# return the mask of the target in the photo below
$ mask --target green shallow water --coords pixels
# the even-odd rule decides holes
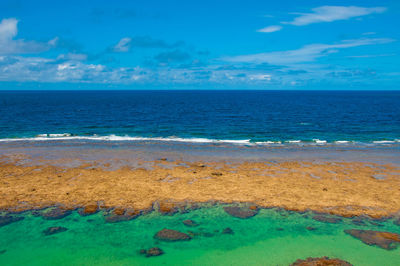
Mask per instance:
[[[24,220],[0,227],[0,250],[6,250],[0,257],[0,265],[288,265],[299,258],[329,256],[343,259],[355,265],[400,265],[400,247],[390,251],[374,246],[369,246],[343,232],[344,229],[368,229],[400,233],[400,227],[395,225],[389,220],[381,223],[381,225],[355,226],[348,218],[337,224],[322,223],[311,219],[311,215],[272,209],[264,209],[257,215],[249,219],[234,218],[225,213],[221,207],[197,209],[188,213],[164,216],[154,212],[130,221],[111,224],[105,223],[101,213],[86,217],[81,217],[76,213],[59,220],[49,221],[26,213]],[[164,228],[174,229],[184,232],[190,231],[209,234],[194,237],[190,242],[164,242],[153,239],[153,234]],[[165,253],[163,256],[147,258],[137,253],[141,249],[147,249],[154,246],[160,247]],[[66,226],[68,231],[44,237],[42,231],[51,226]],[[192,219],[201,225],[190,228],[181,223],[186,219]],[[221,231],[228,226],[234,230],[234,235],[221,234]],[[314,231],[306,230],[307,226],[316,227]]]

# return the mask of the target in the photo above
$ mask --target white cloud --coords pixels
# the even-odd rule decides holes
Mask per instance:
[[[17,28],[18,20],[14,18],[10,18],[8,19],[3,19],[0,23],[0,40],[2,41],[6,40],[10,40],[14,38],[17,34],[18,30]]]
[[[369,39],[346,40],[336,44],[312,44],[304,46],[299,49],[293,50],[281,51],[235,56],[222,58],[223,61],[233,62],[254,63],[266,63],[274,65],[288,65],[305,62],[309,62],[332,53],[336,53],[340,49],[348,48],[367,45],[382,44],[394,41],[394,40],[386,38],[379,38]]]
[[[33,41],[26,41],[22,39],[14,39],[18,33],[18,20],[14,18],[9,18],[5,19],[2,19],[0,23],[0,54],[6,55],[7,54],[18,54],[37,53],[45,51],[56,45],[57,41],[57,38],[55,38],[46,43],[39,42]]]
[[[62,60],[82,61],[84,61],[86,60],[88,56],[86,54],[78,53],[69,53],[67,54],[60,54],[57,58],[57,59]]]
[[[279,31],[282,29],[282,26],[277,25],[274,25],[270,26],[257,30],[257,32],[270,33],[274,32]]]
[[[122,38],[114,47],[114,51],[117,52],[125,52],[129,51],[130,47],[130,42],[131,44],[132,39],[128,37],[124,37],[126,38]]]
[[[322,7],[313,8],[311,13],[294,13],[300,15],[292,21],[288,22],[283,22],[281,23],[294,25],[299,26],[309,25],[309,24],[325,22],[330,22],[340,20],[346,20],[354,17],[358,17],[367,15],[375,13],[383,13],[387,9],[384,7],[374,7],[370,8],[353,6],[320,6]]]
[[[258,80],[271,81],[271,75],[267,74],[252,74],[254,75],[249,75],[249,79],[252,80]]]
[[[82,83],[94,83],[123,84],[136,83],[145,81],[152,82],[151,76],[149,72],[137,67],[125,68],[110,68],[100,64],[87,64],[80,61],[72,60],[61,62],[57,59],[51,59],[39,57],[28,57],[9,55],[0,56],[0,81],[35,82],[59,82]]]

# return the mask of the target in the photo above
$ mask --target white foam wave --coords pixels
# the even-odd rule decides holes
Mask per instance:
[[[7,142],[30,141],[46,141],[69,140],[83,140],[106,141],[158,141],[162,142],[164,141],[179,142],[202,143],[225,143],[241,145],[255,145],[249,141],[251,139],[243,140],[224,140],[201,138],[191,138],[169,137],[142,137],[120,136],[115,135],[101,136],[94,135],[92,136],[72,136],[72,134],[66,133],[61,134],[40,134],[35,137],[31,138],[10,138],[0,139],[0,142]]]
[[[300,143],[303,141],[299,140],[289,140],[285,142],[289,143]]]
[[[263,141],[261,142],[254,142],[254,144],[259,145],[271,145],[278,144],[282,144],[282,142],[280,141]]]
[[[317,144],[327,144],[327,141],[325,140],[313,139],[313,141]]]
[[[339,140],[334,142],[337,144],[346,144],[350,142],[351,141]]]
[[[288,145],[293,144],[300,145],[324,145],[345,144],[349,143],[358,144],[374,144],[378,145],[385,144],[392,144],[399,143],[400,139],[390,140],[380,140],[364,143],[344,140],[340,140],[329,142],[325,140],[315,139],[312,142],[299,140],[275,141],[263,141],[253,142],[249,139],[242,140],[226,139],[191,138],[184,138],[172,136],[170,137],[158,137],[120,136],[114,135],[100,136],[96,135],[88,136],[78,136],[67,133],[62,133],[60,134],[40,134],[35,137],[27,138],[8,138],[0,139],[0,142],[42,141],[60,141],[77,140],[100,141],[145,141],[168,142],[196,143],[213,144],[228,144],[252,146],[257,146],[255,145],[264,146],[262,145],[268,146],[281,145],[284,143]]]
[[[382,140],[380,141],[373,141],[374,144],[391,144],[397,142],[395,141],[386,140]]]

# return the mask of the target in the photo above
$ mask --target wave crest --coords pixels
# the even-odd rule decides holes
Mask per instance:
[[[84,136],[74,135],[70,133],[61,133],[59,134],[39,134],[35,137],[19,138],[6,138],[0,139],[0,142],[11,142],[34,141],[65,141],[72,140],[103,141],[144,141],[167,142],[174,142],[208,144],[227,144],[251,146],[271,146],[294,145],[301,145],[299,146],[312,145],[316,146],[325,145],[334,145],[365,144],[384,145],[400,143],[400,139],[390,140],[376,140],[368,142],[358,142],[350,140],[337,140],[328,142],[327,140],[313,139],[312,141],[300,140],[265,141],[253,141],[250,139],[219,139],[197,138],[185,138],[173,136],[169,137],[160,137],[122,136],[114,135],[98,136],[100,135]]]

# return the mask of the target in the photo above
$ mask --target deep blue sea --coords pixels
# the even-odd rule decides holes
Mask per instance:
[[[392,91],[241,91],[0,91],[0,138],[3,142],[18,139],[42,140],[47,139],[64,139],[141,140],[211,142],[223,142],[254,145],[267,145],[277,143],[313,143],[317,144],[353,142],[368,143],[398,143],[400,138],[400,92]]]

